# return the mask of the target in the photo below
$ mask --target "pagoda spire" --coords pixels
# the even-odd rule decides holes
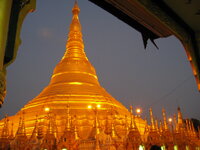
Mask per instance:
[[[131,120],[130,127],[130,131],[135,130],[137,128],[135,122],[135,116],[133,114],[133,110],[132,106],[130,106]]]
[[[168,130],[168,127],[167,122],[165,109],[163,107],[162,112],[163,120],[164,126],[164,130]]]
[[[174,117],[173,121],[174,119],[174,129],[176,133],[178,130],[178,126],[176,114],[174,114],[173,119]]]
[[[37,136],[37,137],[39,140],[43,138],[43,130],[41,124],[41,120],[39,120],[38,123],[38,128],[37,126],[38,130],[37,133],[38,131]]]
[[[162,133],[163,131],[163,126],[162,121],[159,121],[159,132]]]
[[[95,111],[95,115],[93,127],[90,135],[89,138],[96,139],[97,139],[97,138],[100,133],[100,128],[97,114],[97,109],[93,110]]]
[[[159,131],[158,120],[155,120],[155,128],[157,132]]]
[[[46,135],[54,135],[52,136],[56,137],[56,133],[55,124],[56,123],[54,119],[55,119],[52,113],[49,113],[48,116],[48,121],[49,119],[48,126],[47,130]]]
[[[189,123],[189,119],[186,119],[186,128],[189,132],[191,129]]]
[[[33,130],[32,134],[30,138],[30,141],[33,140],[37,139],[38,134],[37,136],[38,132],[38,120],[36,115],[36,117],[35,126]]]
[[[177,118],[178,116],[177,121],[177,131],[180,132],[182,131],[184,127],[182,115],[180,107],[179,106],[177,110],[178,110]]]
[[[21,113],[23,113],[21,117],[20,115],[19,125],[17,131],[16,136],[22,136],[26,137],[25,123],[24,118],[24,111]]]
[[[196,134],[196,133],[193,122],[191,121],[193,120],[189,120],[191,128],[192,135],[195,136]]]
[[[183,124],[183,120],[181,110],[179,106],[178,109],[178,123],[177,121],[178,125],[182,125]]]
[[[82,37],[81,26],[79,19],[79,15],[80,9],[76,0],[74,6],[72,10],[73,15],[68,36],[68,38],[66,46],[66,52],[63,58],[63,59],[67,58],[78,59],[87,59],[87,58],[84,51],[84,45]]]
[[[151,107],[149,111],[150,113],[151,125],[152,130],[155,130],[155,124],[153,114],[152,109]]]

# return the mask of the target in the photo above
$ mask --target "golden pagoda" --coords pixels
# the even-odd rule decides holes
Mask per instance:
[[[141,119],[140,115],[137,116],[133,114],[133,110],[131,105],[130,112],[119,102],[115,99],[100,85],[94,68],[89,61],[85,53],[81,30],[81,26],[78,15],[80,11],[76,1],[72,10],[73,16],[69,31],[65,54],[55,68],[49,84],[39,95],[30,101],[14,116],[6,117],[0,121],[0,150],[56,150],[142,150],[146,150],[155,145],[161,146],[165,150],[172,150],[177,147],[181,150],[186,150],[196,148],[200,148],[200,134],[195,131],[192,123],[187,121],[187,125],[185,127],[180,108],[178,110],[178,121],[174,125],[174,130],[171,130],[167,122],[165,111],[163,111],[163,123],[161,122],[159,126],[153,115],[152,109],[150,109],[151,125],[148,125],[146,120]],[[188,139],[187,141],[182,139]]]
[[[43,122],[49,113],[53,113],[56,117],[56,123],[59,136],[63,131],[65,118],[68,105],[69,107],[71,116],[76,116],[80,118],[87,119],[87,117],[94,117],[93,109],[99,106],[98,110],[98,114],[99,118],[103,119],[107,115],[107,111],[110,110],[122,116],[129,115],[128,110],[118,101],[114,98],[99,84],[95,69],[92,65],[88,59],[84,50],[84,45],[82,37],[81,29],[81,25],[79,21],[79,15],[80,10],[76,1],[72,10],[73,16],[69,31],[68,38],[66,46],[66,50],[61,60],[56,66],[52,75],[51,80],[48,86],[44,88],[42,92],[27,104],[15,115],[8,118],[13,122],[18,122],[20,117],[24,116],[24,121],[26,125],[26,135],[29,136],[31,135],[34,128],[36,117],[40,122]],[[83,120],[80,130],[87,130],[87,125],[85,125]],[[17,130],[19,124],[15,123],[14,126],[14,134]],[[93,108],[88,110],[88,106]],[[82,134],[85,136],[85,133]]]

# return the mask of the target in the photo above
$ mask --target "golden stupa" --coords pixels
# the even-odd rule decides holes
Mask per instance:
[[[81,27],[78,16],[80,10],[76,2],[72,10],[73,16],[66,47],[66,51],[62,59],[55,68],[49,85],[35,98],[29,102],[15,115],[10,117],[6,117],[0,121],[0,150],[76,150],[148,150],[155,146],[160,146],[164,150],[200,150],[200,130],[196,132],[190,120],[183,121],[182,114],[179,107],[177,118],[174,116],[174,123],[170,122],[168,125],[164,108],[163,111],[163,122],[158,123],[153,114],[152,109],[150,109],[150,114],[151,126],[138,115],[133,115],[133,107],[130,112],[120,103],[107,93],[105,89],[100,86],[95,70],[89,61],[84,51],[84,47],[81,30]]]
[[[42,92],[36,97],[30,101],[15,115],[10,117],[10,121],[15,122],[13,130],[16,132],[18,127],[19,118],[23,116],[26,130],[26,134],[30,136],[32,132],[35,125],[36,118],[42,121],[45,120],[45,116],[47,116],[47,111],[53,112],[56,116],[56,122],[58,131],[61,135],[65,123],[64,123],[66,116],[66,112],[69,106],[71,116],[83,117],[94,117],[94,112],[88,109],[88,106],[95,108],[95,107],[100,106],[98,109],[98,115],[100,119],[106,117],[109,110],[120,116],[129,116],[130,114],[126,108],[119,102],[114,98],[99,84],[95,69],[89,61],[85,53],[81,30],[81,26],[78,15],[80,10],[76,2],[72,10],[73,16],[69,31],[68,38],[66,46],[66,51],[60,62],[56,66],[52,75],[51,80],[48,86],[44,88]],[[87,125],[83,122],[81,125],[81,130],[87,129]]]

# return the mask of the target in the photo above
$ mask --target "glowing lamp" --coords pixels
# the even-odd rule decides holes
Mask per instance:
[[[45,112],[49,112],[50,110],[50,108],[49,107],[45,107],[44,110]]]
[[[139,108],[137,108],[136,111],[137,114],[140,114],[141,113],[141,109]]]
[[[89,109],[92,109],[92,106],[90,105],[89,104],[87,108]]]
[[[166,149],[165,146],[161,146],[161,150],[165,150]]]
[[[97,108],[100,108],[102,106],[99,104],[98,103]]]
[[[141,144],[139,147],[139,150],[144,150],[144,148]]]
[[[174,150],[178,150],[178,146],[176,145],[174,145]]]
[[[172,122],[172,118],[170,118],[167,120],[171,123]]]

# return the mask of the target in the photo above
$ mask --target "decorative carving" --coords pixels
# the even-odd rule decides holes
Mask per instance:
[[[21,8],[23,8],[26,4],[30,3],[30,0],[21,0],[20,3]]]
[[[6,93],[6,71],[4,70],[2,71],[0,71],[0,108],[2,104],[3,104]]]
[[[143,5],[144,5],[146,9],[147,9],[163,22],[166,26],[168,28],[173,32],[175,32],[171,34],[175,34],[180,40],[188,40],[190,37],[190,35],[179,25],[172,19],[171,20],[170,16],[160,9],[161,8],[157,6],[154,2],[147,0],[140,0],[142,1],[138,1]]]

